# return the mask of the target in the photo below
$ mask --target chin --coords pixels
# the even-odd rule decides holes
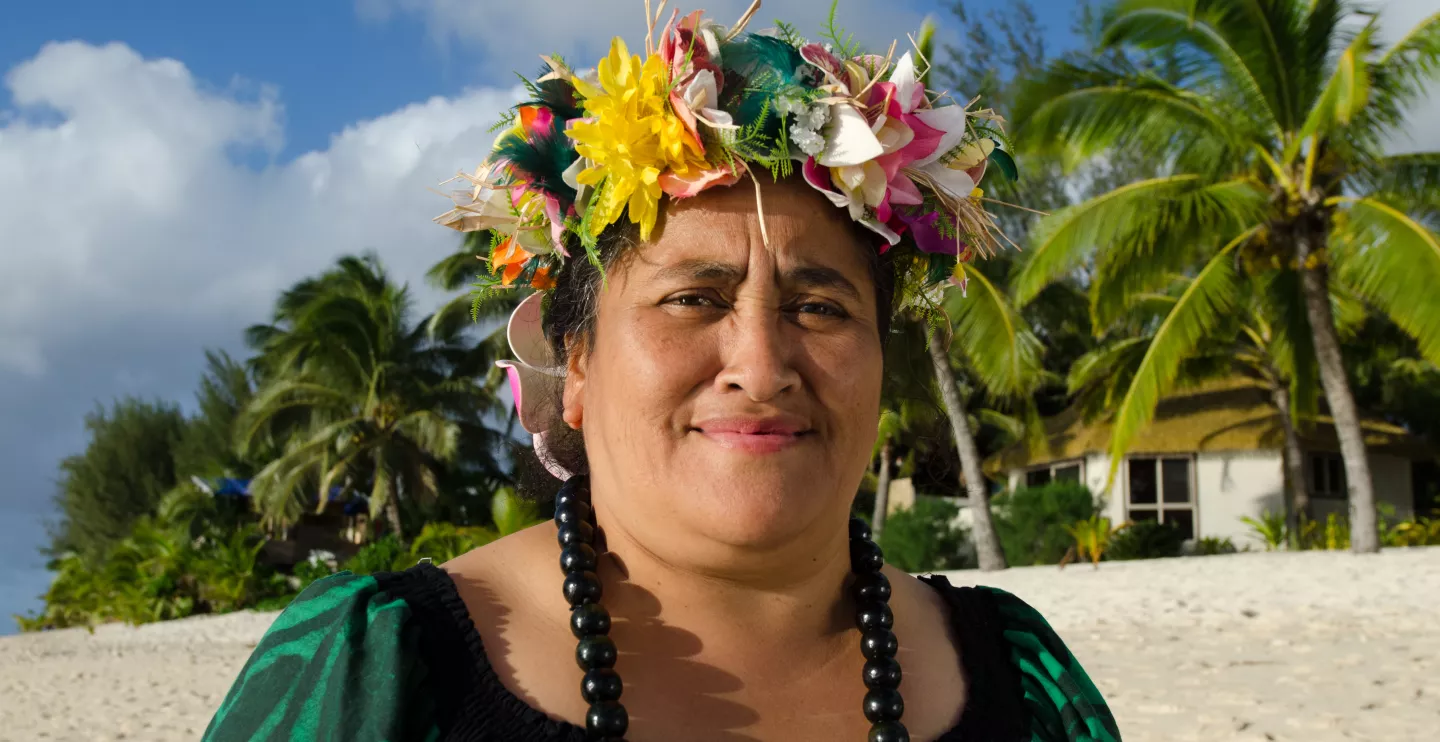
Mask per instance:
[[[676,506],[679,516],[690,523],[692,529],[719,542],[737,546],[765,547],[789,541],[819,520],[824,519],[828,511],[848,503],[848,498],[837,498],[837,489],[829,477],[817,478],[813,473],[824,470],[814,463],[776,461],[719,467],[693,467],[674,490],[683,498]]]

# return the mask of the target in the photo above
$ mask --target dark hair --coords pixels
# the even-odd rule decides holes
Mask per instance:
[[[585,258],[584,249],[577,244],[566,244],[571,257],[558,273],[545,308],[545,332],[558,366],[566,366],[571,349],[577,344],[593,348],[602,282],[602,271]],[[865,258],[868,271],[874,285],[877,314],[877,327],[883,349],[889,334],[897,286],[893,249],[881,255],[877,247],[879,236],[858,224],[853,224],[853,230]],[[551,408],[556,418],[548,428],[547,441],[552,457],[567,470],[579,473],[588,471],[582,432],[571,428],[558,419],[563,409],[563,400],[557,399]],[[636,254],[631,248],[638,244],[638,228],[623,218],[610,226],[596,239],[599,262],[606,275],[611,275]],[[555,491],[555,480],[542,466],[532,450],[526,450],[517,463],[517,488],[522,497],[535,500],[548,500]]]

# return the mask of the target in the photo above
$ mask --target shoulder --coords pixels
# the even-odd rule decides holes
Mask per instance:
[[[1114,717],[1097,688],[1073,654],[1039,611],[1015,595],[997,588],[981,586],[972,589],[974,594],[992,605],[1000,637],[1000,645],[1010,664],[1018,673],[1024,701],[1030,715],[1031,739],[1035,742],[1119,742],[1120,736]]]
[[[417,652],[417,635],[406,600],[386,589],[387,584],[398,584],[406,573],[362,576],[344,572],[312,583],[276,618],[238,675],[206,731],[205,741],[328,738],[353,740],[426,739],[430,720],[417,687],[426,674]]]

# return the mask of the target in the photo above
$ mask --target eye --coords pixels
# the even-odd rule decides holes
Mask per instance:
[[[830,302],[807,301],[797,304],[790,311],[800,314],[807,314],[837,318],[844,318],[849,316],[847,312],[842,308]]]
[[[690,292],[673,295],[662,303],[685,307],[702,308],[717,308],[722,306],[721,302],[715,298],[706,294],[698,292]]]

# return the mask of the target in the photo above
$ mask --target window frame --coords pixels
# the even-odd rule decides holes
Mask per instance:
[[[1058,480],[1055,472],[1061,469],[1078,468],[1078,477],[1075,481],[1083,485],[1085,481],[1086,469],[1084,458],[1078,459],[1069,459],[1048,463],[1044,465],[1028,467],[1021,472],[1021,487],[1045,486]],[[1028,481],[1031,473],[1042,472],[1048,472],[1049,478],[1045,484],[1039,485],[1030,485]]]
[[[1313,500],[1340,501],[1348,500],[1348,486],[1343,457],[1339,454],[1325,451],[1306,452],[1307,461],[1306,474],[1307,493]],[[1316,465],[1322,462],[1325,464],[1324,489],[1321,488],[1322,483],[1317,481]],[[1331,480],[1338,476],[1338,490],[1334,487],[1336,483]]]
[[[1198,472],[1198,457],[1194,454],[1136,454],[1126,456],[1124,462],[1124,512],[1126,521],[1134,520],[1131,513],[1138,512],[1155,513],[1157,522],[1165,523],[1165,511],[1189,511],[1192,528],[1191,539],[1199,539],[1201,532],[1201,517],[1199,505]],[[1165,501],[1163,462],[1172,460],[1186,462],[1188,477],[1189,499],[1186,503],[1169,502]],[[1131,478],[1132,462],[1148,461],[1153,464],[1155,471],[1155,503],[1142,503],[1137,505],[1131,501],[1132,495]]]

